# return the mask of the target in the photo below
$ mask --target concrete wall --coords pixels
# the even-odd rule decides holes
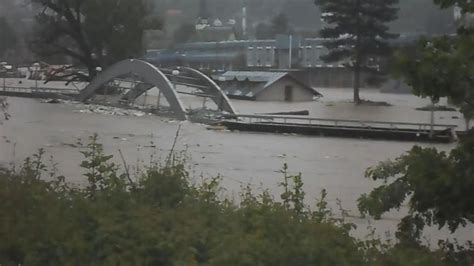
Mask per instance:
[[[279,81],[275,83],[261,93],[257,95],[256,100],[259,101],[285,101],[285,86],[293,86],[293,95],[292,93],[293,102],[312,101],[313,99],[313,95],[310,90],[305,89],[298,83],[294,81],[290,78],[284,78]]]

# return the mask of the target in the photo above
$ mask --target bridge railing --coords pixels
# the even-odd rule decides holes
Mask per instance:
[[[305,117],[289,116],[259,115],[251,115],[240,114],[236,115],[230,115],[226,118],[236,118],[243,122],[252,123],[273,123],[303,125],[322,125],[344,127],[344,126],[351,127],[376,128],[380,128],[396,130],[411,129],[417,129],[421,131],[427,131],[431,130],[431,124],[427,123],[394,122],[362,120],[338,119],[312,118]],[[433,127],[436,130],[448,130],[456,128],[458,125],[448,124],[434,124]]]
[[[0,85],[0,92],[22,93],[29,94],[38,93],[42,93],[63,94],[78,94],[79,91],[75,89],[66,89],[50,88],[46,88],[26,87],[12,87],[14,86],[2,87]]]

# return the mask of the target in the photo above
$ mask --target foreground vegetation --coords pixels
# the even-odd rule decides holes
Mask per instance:
[[[122,174],[118,166],[109,161],[112,157],[104,154],[102,147],[94,136],[84,153],[85,158],[81,165],[85,169],[86,186],[76,187],[67,183],[64,177],[55,175],[55,166],[46,167],[43,150],[27,159],[19,170],[2,170],[0,174],[0,265],[7,265],[352,265],[462,265],[451,250],[444,248],[434,251],[417,244],[411,245],[400,244],[389,245],[375,238],[363,242],[350,236],[350,231],[354,227],[342,218],[335,218],[325,201],[325,190],[312,209],[304,204],[304,193],[300,175],[288,175],[286,166],[282,169],[281,199],[277,201],[267,192],[255,193],[248,187],[243,187],[239,199],[235,201],[222,196],[218,178],[208,179],[196,184],[192,183],[184,162],[171,155],[164,165],[152,164],[133,177],[126,166]],[[472,265],[472,261],[465,260],[463,265]]]

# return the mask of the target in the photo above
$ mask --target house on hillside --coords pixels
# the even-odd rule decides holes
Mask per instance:
[[[243,99],[247,100],[264,101],[278,101],[293,102],[312,101],[322,96],[321,94],[297,78],[286,72],[266,72],[244,71],[229,71],[221,75],[213,77],[220,85],[229,98]]]

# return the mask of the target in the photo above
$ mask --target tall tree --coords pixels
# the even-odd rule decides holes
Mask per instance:
[[[315,4],[320,6],[322,14],[322,18],[326,25],[320,32],[321,37],[329,39],[324,44],[329,51],[329,53],[321,58],[328,62],[337,62],[346,61],[346,66],[352,69],[354,74],[354,82],[353,86],[354,94],[354,101],[357,105],[361,103],[359,93],[361,85],[361,73],[365,72],[373,74],[379,74],[378,60],[382,57],[387,56],[390,52],[390,48],[387,40],[397,38],[396,34],[389,33],[389,27],[387,24],[397,18],[398,9],[396,6],[399,0],[315,0]]]
[[[13,30],[11,26],[5,18],[1,17],[0,18],[0,58],[4,57],[6,52],[11,49],[15,47],[17,39],[15,31]]]
[[[397,54],[397,71],[413,89],[415,95],[423,97],[430,97],[433,101],[437,101],[441,97],[449,97],[453,103],[458,105],[466,120],[466,128],[469,128],[469,122],[474,112],[474,52],[472,48],[474,45],[474,33],[473,28],[467,27],[460,22],[457,36],[446,36],[431,38],[424,38],[419,40],[414,50],[409,52],[402,50]],[[462,1],[441,1],[435,0],[443,7],[449,7],[449,3],[458,5],[464,8],[462,12],[466,14],[474,10],[474,3],[467,5]]]
[[[397,237],[403,244],[420,245],[423,229],[427,226],[447,227],[452,232],[469,223],[474,223],[474,198],[472,194],[474,187],[474,130],[469,130],[455,149],[447,153],[438,151],[434,148],[414,147],[411,151],[395,160],[381,163],[376,168],[371,168],[366,172],[367,177],[384,182],[371,192],[360,197],[358,206],[361,212],[379,218],[383,214],[391,210],[397,210],[408,201],[408,213],[398,225]],[[461,110],[470,118],[474,109],[474,53],[472,49],[474,42],[474,35],[472,30],[461,25],[457,36],[447,36],[420,40],[414,52],[402,54],[399,65],[400,72],[407,82],[412,85],[415,94],[436,99],[445,95],[462,106]],[[474,260],[474,247],[470,241],[466,246],[448,248],[454,257],[457,265],[471,265]],[[469,0],[433,0],[443,8],[455,5],[460,6],[465,14],[474,11],[474,3]],[[461,258],[465,259],[463,264]]]
[[[119,60],[140,55],[142,51],[142,36],[145,29],[161,27],[161,22],[150,17],[148,13],[150,9],[145,0],[103,0],[99,1],[91,0],[31,0],[32,2],[41,6],[42,10],[37,17],[38,26],[37,33],[32,43],[33,51],[42,56],[66,56],[86,67],[88,71],[88,75],[76,73],[75,78],[89,80],[96,76],[96,66],[105,66]]]
[[[402,205],[408,202],[409,213],[399,222],[397,237],[403,242],[410,242],[414,244],[420,241],[424,227],[434,225],[442,228],[446,226],[453,232],[468,223],[474,223],[474,198],[472,194],[474,187],[474,179],[472,174],[474,170],[474,132],[470,131],[468,137],[449,153],[439,152],[434,148],[427,148],[415,147],[406,154],[393,161],[388,161],[381,163],[376,167],[368,169],[366,176],[374,180],[382,181],[384,185],[381,185],[368,194],[362,195],[357,202],[361,212],[380,219],[382,214],[391,210],[399,210]]]

